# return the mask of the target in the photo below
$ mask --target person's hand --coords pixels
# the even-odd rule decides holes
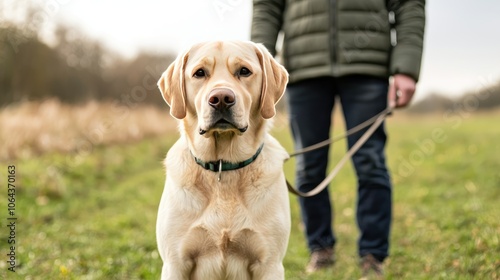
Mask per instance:
[[[407,106],[410,102],[414,94],[416,87],[416,83],[414,79],[407,75],[403,74],[394,74],[392,81],[389,86],[388,94],[388,98],[389,106],[394,108],[398,108]]]

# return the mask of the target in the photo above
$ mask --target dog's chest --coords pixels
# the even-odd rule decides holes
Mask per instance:
[[[220,199],[211,202],[199,219],[193,223],[184,237],[183,250],[187,257],[194,259],[198,259],[201,257],[210,257],[219,256],[224,260],[232,256],[238,256],[248,260],[251,264],[261,259],[263,251],[258,244],[265,244],[262,236],[254,230],[256,228],[255,223],[247,212],[248,211],[237,199],[229,200]]]
[[[229,259],[237,259],[248,265],[261,262],[268,257],[268,249],[264,246],[276,243],[275,233],[283,227],[281,208],[276,195],[277,188],[273,187],[278,177],[274,174],[275,170],[263,170],[262,165],[257,161],[251,165],[236,171],[223,172],[219,183],[217,173],[203,170],[196,166],[181,169],[178,173],[169,173],[176,176],[188,172],[190,176],[179,176],[185,179],[182,185],[177,185],[180,191],[175,193],[181,195],[169,203],[170,214],[169,223],[164,229],[169,233],[175,235],[177,241],[173,246],[179,250],[181,259],[190,260],[197,264],[204,263],[207,259],[211,263],[215,263],[215,258],[220,265],[226,266]],[[176,203],[180,201],[185,203]]]

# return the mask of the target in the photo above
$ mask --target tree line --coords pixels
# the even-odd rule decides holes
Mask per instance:
[[[460,111],[465,110],[470,111],[491,110],[500,107],[500,81],[495,84],[486,86],[474,91],[466,92],[462,95],[456,98],[450,98],[438,93],[434,93],[429,95],[419,102],[415,104],[412,104],[408,110],[413,113],[425,113],[451,111]]]
[[[147,53],[142,53],[131,59],[125,59],[104,48],[101,44],[86,37],[78,31],[62,26],[57,27],[55,31],[55,44],[48,45],[40,39],[39,31],[32,25],[21,25],[0,19],[0,106],[23,101],[34,101],[55,98],[67,103],[77,103],[93,100],[99,101],[132,99],[138,102],[144,102],[150,104],[165,104],[156,86],[156,82],[175,56],[171,54],[162,55]]]

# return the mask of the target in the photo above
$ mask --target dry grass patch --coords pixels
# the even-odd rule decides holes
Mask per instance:
[[[49,151],[74,152],[91,149],[95,145],[133,142],[151,136],[159,135],[175,130],[176,123],[168,114],[167,108],[162,109],[151,105],[139,105],[133,104],[129,106],[121,103],[100,103],[93,101],[79,105],[67,105],[53,99],[42,102],[27,102],[9,106],[0,110],[0,160],[5,160],[42,154]]]

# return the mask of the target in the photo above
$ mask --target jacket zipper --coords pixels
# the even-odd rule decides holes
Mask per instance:
[[[337,0],[331,0],[330,3],[330,57],[332,65],[331,67],[334,74],[335,70],[335,65],[337,61],[337,50],[336,46],[337,32],[337,25],[336,23],[337,19],[336,15],[337,4]]]

